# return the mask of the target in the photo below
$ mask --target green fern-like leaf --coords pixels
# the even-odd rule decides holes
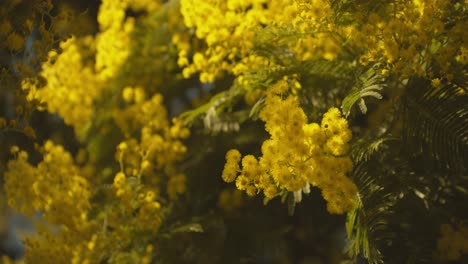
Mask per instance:
[[[349,82],[353,80],[353,72],[354,66],[348,62],[342,61],[330,61],[322,59],[318,60],[310,61],[304,63],[302,66],[304,72],[309,76],[314,77],[318,77],[324,79],[334,79],[345,80]]]
[[[398,140],[398,138],[391,136],[384,136],[376,139],[367,137],[358,139],[353,145],[351,149],[351,156],[355,162],[360,163],[358,162],[367,161],[377,152],[381,149],[386,147],[386,143],[393,141]]]
[[[414,157],[420,159],[426,164],[435,164],[431,169],[441,169],[458,174],[466,173],[468,161],[468,110],[467,106],[468,98],[468,94],[457,85],[446,82],[441,83],[441,86],[437,88],[431,87],[431,81],[419,78],[412,78],[407,85],[407,92],[403,99],[402,118],[403,116],[403,127],[402,134],[404,143],[408,152]]]
[[[179,118],[183,120],[186,125],[190,125],[202,116],[206,114],[209,109],[213,107],[216,109],[216,112],[222,112],[226,109],[231,108],[234,103],[237,102],[243,93],[243,92],[237,85],[233,85],[230,90],[221,92],[212,97],[210,101],[192,110],[187,111],[181,114],[180,114]]]
[[[381,75],[377,73],[378,65],[373,66],[363,74],[363,75],[359,77],[359,80],[355,86],[351,91],[344,99],[341,107],[343,112],[346,117],[350,114],[352,108],[357,102],[361,112],[364,114],[367,112],[367,107],[364,100],[365,97],[372,97],[378,99],[382,99],[382,96],[380,92],[385,86],[384,82],[383,84],[384,79]]]
[[[363,140],[361,150],[356,152],[352,157],[359,160],[350,176],[358,187],[358,200],[356,208],[348,214],[346,226],[348,237],[350,241],[348,252],[352,257],[362,256],[370,263],[433,263],[433,254],[438,236],[438,227],[448,218],[446,210],[455,206],[462,196],[463,191],[456,195],[446,187],[440,186],[440,174],[418,171],[417,166],[424,165],[413,161],[406,151],[407,146],[404,142],[396,138],[386,139],[382,138],[374,140]]]
[[[389,220],[393,213],[392,208],[396,202],[397,196],[391,191],[378,184],[377,178],[373,172],[377,171],[372,168],[372,162],[368,161],[357,164],[352,174],[352,177],[358,188],[358,194],[357,205],[355,209],[348,213],[346,226],[348,237],[350,241],[348,252],[352,257],[356,257],[361,254],[367,259],[369,263],[383,263],[383,256],[381,251],[378,246],[386,241],[391,241],[396,235],[388,228]]]

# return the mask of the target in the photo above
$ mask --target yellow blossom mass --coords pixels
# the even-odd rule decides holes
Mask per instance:
[[[463,44],[467,34],[462,28],[462,22],[451,27],[443,27],[448,12],[441,11],[449,9],[458,16],[462,17],[463,7],[459,4],[450,6],[449,1],[400,1],[377,4],[372,11],[364,14],[360,11],[364,5],[358,5],[354,8],[345,9],[333,8],[331,1],[316,0],[312,1],[286,0],[215,1],[181,0],[181,9],[185,24],[188,28],[194,28],[196,37],[205,41],[206,48],[189,51],[189,46],[179,39],[174,40],[181,49],[179,55],[179,65],[184,68],[183,75],[187,77],[199,72],[201,82],[211,82],[227,73],[241,76],[264,67],[276,68],[278,62],[256,51],[263,42],[283,47],[291,53],[291,57],[301,61],[319,58],[335,60],[340,56],[359,56],[359,63],[364,65],[379,63],[386,65],[386,70],[400,74],[402,79],[412,74],[421,76],[442,75],[450,79],[448,69],[454,56],[462,60],[465,48]],[[427,67],[424,61],[435,59],[442,68],[437,71]],[[186,58],[190,52],[194,53],[191,62]],[[351,50],[356,50],[360,53],[345,54]],[[392,14],[385,17],[381,14]],[[352,17],[354,23],[349,22]]]
[[[423,0],[387,1],[358,0],[106,0],[98,1],[4,0],[0,6],[0,205],[0,263],[100,264],[201,263],[256,263],[260,262],[297,263],[318,263],[359,262],[363,257],[370,263],[421,263],[466,260],[468,255],[466,185],[467,133],[467,21],[468,0]],[[33,232],[17,232],[8,219],[18,212],[32,223]],[[18,238],[15,253],[5,241]],[[348,238],[342,237],[344,221]]]
[[[321,188],[323,197],[327,202],[327,208],[330,213],[341,214],[354,208],[357,191],[356,185],[345,175],[352,169],[352,160],[346,156],[348,152],[348,144],[352,136],[346,120],[337,108],[331,108],[324,114],[321,125],[314,123],[308,123],[306,115],[300,106],[296,96],[290,95],[284,99],[274,91],[285,84],[281,80],[266,97],[265,105],[260,114],[260,118],[265,122],[265,129],[270,134],[270,138],[263,142],[261,149],[262,155],[258,159],[252,155],[246,155],[241,159],[240,153],[234,149],[227,152],[225,165],[222,176],[225,182],[236,182],[236,187],[252,196],[262,191],[267,199],[271,199],[283,192],[299,192],[309,184]],[[240,160],[242,168],[238,165]]]

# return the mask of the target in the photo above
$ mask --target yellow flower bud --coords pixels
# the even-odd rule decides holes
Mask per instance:
[[[126,103],[131,103],[133,100],[134,96],[134,92],[133,88],[129,87],[125,87],[122,91],[122,97]]]

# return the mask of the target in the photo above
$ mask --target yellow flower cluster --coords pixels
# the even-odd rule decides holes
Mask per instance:
[[[460,260],[461,257],[468,254],[468,226],[460,223],[455,226],[448,224],[442,224],[440,228],[441,236],[437,242],[437,250],[436,254],[438,259],[446,261],[453,261]]]
[[[17,79],[19,76],[26,77],[30,77],[35,76],[40,69],[38,65],[47,60],[47,54],[49,50],[56,47],[56,43],[67,38],[72,34],[76,33],[87,26],[80,25],[80,29],[78,29],[78,24],[76,19],[72,21],[73,16],[70,8],[63,12],[69,5],[61,3],[54,7],[51,0],[33,0],[28,2],[27,7],[24,6],[22,1],[7,0],[2,2],[0,9],[0,50],[2,50],[2,56],[8,56],[3,59],[6,63],[1,66],[0,69],[9,71],[15,68],[12,73]],[[83,13],[80,17],[89,17]],[[81,23],[86,20],[80,20]],[[13,66],[11,69],[8,65]]]
[[[114,175],[112,186],[112,195],[106,206],[95,221],[104,220],[104,228],[112,228],[112,234],[100,233],[97,237],[92,237],[88,244],[81,244],[73,250],[73,263],[81,263],[101,258],[106,255],[114,263],[151,263],[153,256],[153,248],[150,242],[157,234],[163,220],[161,201],[167,201],[166,196],[171,200],[177,199],[177,195],[185,191],[185,175],[177,172],[175,162],[181,158],[186,149],[179,140],[188,136],[189,132],[179,120],[174,120],[172,127],[167,121],[167,114],[160,95],[155,95],[148,99],[143,95],[133,96],[140,93],[138,88],[126,87],[122,93],[122,99],[129,105],[121,110],[122,116],[126,116],[128,110],[133,113],[136,124],[125,124],[128,120],[122,119],[119,124],[123,126],[128,137],[137,131],[140,136],[122,141],[117,147],[115,156],[120,165],[120,171]],[[160,190],[161,186],[165,186],[167,195],[163,195]],[[135,239],[135,234],[146,234],[138,237],[138,243]],[[145,248],[140,247],[147,244]]]
[[[464,40],[467,36],[461,19],[466,11],[466,6],[461,3],[454,4],[446,0],[429,1],[425,0],[415,0],[411,1],[392,1],[365,15],[362,11],[368,7],[360,6],[352,16],[357,24],[340,28],[340,35],[354,47],[364,51],[359,61],[364,65],[373,62],[385,62],[393,72],[399,73],[402,80],[412,74],[430,77],[434,75],[441,75],[449,79],[453,78],[450,71],[454,57],[459,56],[463,53]],[[434,69],[427,68],[428,63],[434,59],[441,68],[439,72],[433,72]],[[445,23],[448,19],[453,21],[451,27]],[[448,17],[450,13],[452,17]]]
[[[121,209],[126,211],[131,214],[133,211],[138,210],[135,219],[130,220],[141,225],[141,227],[153,227],[155,232],[161,224],[160,213],[161,204],[155,200],[158,198],[156,192],[152,190],[145,190],[136,177],[128,177],[122,172],[118,172],[115,176],[113,184],[117,196],[121,198]]]
[[[239,163],[241,160],[241,155],[239,151],[235,149],[230,149],[226,154],[226,163],[223,170],[222,177],[225,182],[232,182],[236,179],[237,175],[237,173],[240,169]]]
[[[181,0],[181,11],[186,26],[195,29],[196,37],[206,42],[206,48],[189,52],[189,45],[178,45],[180,52],[179,66],[185,67],[183,73],[185,77],[199,72],[201,82],[210,82],[228,72],[237,76],[246,74],[264,67],[274,68],[278,66],[271,57],[254,52],[254,47],[273,43],[284,52],[290,53],[290,58],[303,61],[319,58],[334,60],[344,49],[364,66],[370,63],[382,63],[387,66],[383,70],[399,74],[403,80],[413,73],[422,76],[440,75],[449,79],[453,78],[450,71],[454,59],[466,65],[466,49],[463,44],[466,37],[463,20],[467,4],[458,3],[454,4],[446,0],[430,1],[426,0],[396,1],[375,4],[371,2],[358,4],[343,8],[338,5],[331,6],[331,1],[319,0],[305,1],[295,0],[241,0],[217,1]],[[427,63],[434,60],[441,66],[440,71],[434,73]],[[187,59],[188,54],[194,54],[191,62]],[[446,21],[451,21],[449,27]]]
[[[30,165],[27,160],[28,156],[27,152],[21,151],[16,147],[11,148],[16,158],[8,163],[8,170],[5,175],[5,188],[7,192],[9,204],[31,217],[35,211],[43,211],[45,219],[51,224],[64,225],[71,229],[79,229],[82,221],[86,219],[87,212],[90,206],[89,202],[90,194],[88,180],[81,175],[80,170],[74,163],[74,161],[70,154],[64,150],[62,146],[53,144],[51,141],[46,141],[43,147],[43,161],[36,166]]]
[[[8,170],[5,174],[5,187],[8,197],[9,205],[30,217],[39,212],[47,223],[37,222],[35,226],[38,235],[25,238],[25,242],[27,249],[24,257],[26,263],[69,263],[74,248],[82,242],[82,238],[89,234],[88,214],[91,207],[90,200],[91,196],[90,183],[82,174],[81,170],[76,165],[71,155],[60,146],[55,144],[50,141],[46,141],[41,149],[43,160],[35,166],[28,163],[28,154],[15,146],[10,150],[16,157],[8,163]]]
[[[226,162],[222,176],[226,182],[236,182],[237,188],[252,196],[262,191],[267,199],[271,199],[285,191],[296,192],[307,189],[310,184],[321,189],[323,196],[327,202],[327,208],[330,213],[341,214],[353,209],[357,191],[355,184],[346,175],[352,168],[352,160],[346,156],[351,135],[347,122],[342,116],[338,109],[332,108],[325,114],[320,125],[316,123],[307,123],[307,118],[299,104],[298,97],[291,95],[284,99],[279,95],[286,85],[281,81],[267,93],[264,107],[260,114],[260,118],[266,123],[264,128],[272,136],[262,144],[262,155],[258,160],[252,155],[247,155],[242,158],[238,150],[229,150],[226,155]],[[238,164],[241,159],[242,170]]]
[[[157,233],[162,222],[161,205],[159,201],[166,199],[160,195],[159,186],[165,179],[161,174],[169,174],[166,185],[168,198],[172,200],[179,194],[185,191],[185,175],[177,173],[174,163],[184,152],[185,147],[179,142],[167,145],[162,141],[152,142],[148,139],[139,145],[135,139],[120,143],[116,154],[123,169],[115,175],[109,200],[102,197],[96,203],[90,204],[91,196],[90,186],[96,190],[103,184],[93,173],[84,178],[86,166],[78,167],[69,153],[60,146],[47,141],[41,149],[43,160],[36,167],[27,162],[28,154],[17,147],[11,149],[16,158],[9,162],[5,180],[9,205],[31,216],[37,212],[42,212],[47,224],[40,223],[36,225],[38,235],[26,238],[25,243],[27,247],[25,258],[26,263],[69,263],[97,263],[106,258],[118,263],[151,263],[152,251],[151,241]],[[157,131],[174,140],[188,136],[188,132],[179,121],[175,120],[174,125],[158,129]],[[163,160],[155,154],[159,151],[167,151],[168,156]],[[134,243],[147,244],[147,248],[134,247]],[[145,236],[140,236],[135,240],[135,233],[145,233]],[[153,133],[143,137],[157,137],[158,133]],[[76,155],[81,163],[86,163],[80,155]],[[173,145],[182,146],[180,150]],[[150,129],[150,124],[144,130]],[[93,208],[98,211],[93,213]],[[97,186],[91,186],[91,182]]]
[[[53,50],[48,53],[48,61],[42,65],[41,78],[25,80],[22,85],[27,92],[27,100],[38,103],[36,107],[59,115],[78,132],[112,128],[118,130],[108,142],[120,141],[114,154],[120,165],[120,171],[115,171],[115,164],[106,164],[110,159],[98,159],[94,145],[101,135],[90,134],[82,137],[84,145],[75,158],[61,146],[48,141],[40,149],[44,160],[35,166],[28,162],[28,154],[15,146],[12,150],[16,159],[9,162],[5,178],[9,205],[29,215],[42,214],[44,221],[35,224],[36,235],[25,238],[25,263],[152,263],[155,255],[153,245],[163,219],[163,206],[176,200],[178,196],[186,190],[186,176],[176,167],[176,162],[181,160],[187,149],[181,141],[189,136],[189,131],[179,119],[170,121],[161,95],[153,93],[154,78],[145,71],[145,87],[139,81],[134,87],[132,78],[126,78],[124,83],[115,80],[133,48],[133,19],[147,17],[140,13],[133,18],[125,13],[130,9],[140,12],[156,12],[162,1],[135,0],[114,1],[104,0],[99,10],[98,19],[100,30],[95,36],[73,37],[61,43],[58,51]],[[0,118],[0,126],[16,125],[9,121]],[[154,20],[144,20],[146,24],[164,19],[160,17]],[[150,25],[160,30],[168,25]],[[158,35],[158,40],[166,44],[167,39]],[[35,134],[29,126],[24,133]],[[0,18],[0,29],[7,28]],[[167,58],[157,62],[163,65]],[[131,73],[131,77],[138,76],[139,73]],[[140,36],[139,41],[148,41]],[[176,19],[171,25],[178,25]],[[143,61],[148,62],[148,55]],[[26,110],[18,108],[18,112]]]
[[[174,167],[174,163],[180,160],[187,149],[180,140],[189,137],[189,131],[180,120],[174,119],[171,126],[167,120],[167,113],[162,101],[162,96],[157,94],[148,99],[141,88],[125,87],[122,92],[123,101],[128,104],[123,110],[115,110],[114,117],[117,123],[129,139],[121,143],[118,148],[119,151],[116,157],[120,163],[122,172],[136,178],[140,183],[142,176],[146,177],[147,182],[157,184],[160,179],[152,177],[154,170],[164,170],[169,176],[166,189],[169,197],[174,200],[178,194],[185,192],[185,176],[177,172]],[[139,132],[139,140],[131,137],[135,132]]]
[[[37,236],[29,236],[24,239],[24,243],[27,249],[24,256],[24,263],[34,263],[38,262],[43,263],[77,263],[72,261],[73,252],[78,248],[84,246],[83,244],[89,232],[87,226],[88,225],[82,227],[83,231],[69,230],[65,227],[60,228],[55,230],[49,226],[40,225],[36,224]],[[79,262],[83,264],[87,262]],[[90,263],[88,259],[88,263]]]
[[[189,54],[188,45],[178,45],[180,52],[179,66],[186,66],[183,72],[185,78],[200,71],[200,81],[205,82],[210,82],[219,77],[225,72],[233,73],[237,75],[243,74],[246,69],[252,70],[264,67],[271,67],[275,65],[273,61],[251,52],[255,44],[255,37],[267,27],[278,28],[288,27],[289,32],[295,32],[287,37],[295,40],[285,44],[285,48],[291,51],[293,55],[302,60],[315,56],[330,59],[335,58],[340,49],[329,33],[312,34],[326,25],[325,21],[331,16],[330,1],[315,0],[310,4],[315,8],[310,8],[290,0],[277,0],[273,1],[257,0],[249,0],[245,1],[237,0],[222,1],[212,0],[208,1],[188,0],[181,0],[181,12],[184,17],[185,25],[190,28],[195,28],[196,37],[205,40],[207,46],[206,50],[193,51],[194,55],[190,65],[186,56]],[[260,41],[277,41],[277,39],[266,39]],[[264,35],[276,35],[275,31]],[[309,37],[302,37],[307,32]]]
[[[187,29],[181,23],[183,20],[179,8],[179,1],[130,0],[128,5],[133,11],[139,15],[135,18],[138,22],[132,34],[131,39],[132,48],[127,60],[122,66],[120,72],[125,74],[125,83],[145,87],[146,91],[156,92],[160,92],[161,87],[167,87],[169,82],[173,82],[174,72],[177,68],[176,59],[178,50],[170,40],[180,38],[184,39],[184,43],[190,37]]]
[[[165,199],[161,193],[160,188],[164,186],[169,200],[175,200],[178,194],[185,192],[185,185],[186,177],[177,171],[174,163],[181,159],[186,149],[180,140],[189,136],[189,131],[180,120],[174,119],[171,125],[167,120],[167,113],[162,101],[162,96],[157,94],[147,99],[144,91],[138,87],[125,87],[122,91],[122,101],[127,105],[114,113],[114,118],[128,139],[119,143],[115,156],[120,165],[120,171],[114,177],[112,186],[115,196],[119,197],[118,202],[113,210],[108,211],[106,218],[109,226],[117,228],[116,239],[123,241],[115,255],[115,263],[150,263],[152,258],[152,245],[148,246],[144,252],[138,252],[142,257],[136,259],[134,254],[126,253],[126,249],[132,242],[132,236],[137,232],[145,232],[156,235],[162,222],[162,213],[160,201]],[[139,135],[132,137],[135,133]]]
[[[88,125],[93,114],[95,101],[105,88],[104,81],[116,76],[119,70],[128,57],[132,46],[130,41],[134,26],[133,18],[126,18],[125,12],[129,5],[140,8],[146,6],[152,9],[158,7],[148,2],[105,0],[100,7],[98,15],[98,20],[101,31],[95,37],[89,36],[78,38],[73,37],[61,43],[60,47],[62,51],[59,55],[54,49],[48,53],[48,62],[43,65],[40,75],[48,81],[44,86],[37,80],[27,80],[23,82],[23,89],[28,90],[28,100],[35,100],[44,105],[49,112],[57,113],[64,118],[65,123],[74,127],[76,132],[79,132]]]
[[[127,105],[122,109],[115,109],[113,115],[116,122],[120,128],[124,133],[127,138],[133,133],[140,129],[142,125],[146,125],[155,130],[160,131],[168,127],[167,112],[163,104],[163,99],[161,95],[157,94],[148,99],[145,90],[141,87],[137,87],[127,86],[122,89],[122,101]]]
[[[125,12],[128,5],[128,1],[112,0],[104,0],[100,6],[98,16],[98,20],[101,32],[96,36],[96,64],[95,66],[100,78],[105,79],[115,76],[117,72],[128,57],[131,47],[131,37],[134,27],[134,20],[125,16]]]
[[[59,47],[63,50],[60,55],[55,51],[49,51],[49,61],[43,65],[41,74],[47,81],[46,85],[42,87],[38,82],[29,80],[23,81],[23,89],[28,91],[27,100],[32,101],[37,100],[40,104],[45,104],[46,109],[50,112],[59,114],[64,120],[65,123],[74,127],[77,132],[86,126],[90,120],[93,114],[93,105],[94,101],[100,94],[103,88],[102,84],[96,77],[92,68],[84,64],[84,58],[87,54],[81,50],[92,49],[92,38],[79,39],[71,38],[66,41],[61,43]]]

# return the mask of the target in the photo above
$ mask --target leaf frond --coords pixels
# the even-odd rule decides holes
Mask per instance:
[[[359,101],[359,107],[362,113],[366,115],[367,109],[364,98],[367,97],[372,97],[378,99],[382,99],[381,91],[383,90],[386,85],[383,83],[384,79],[378,72],[380,65],[376,64],[361,75],[355,86],[351,90],[351,91],[344,99],[342,103],[341,108],[346,118],[351,112],[352,107]]]
[[[387,135],[377,138],[373,138],[367,137],[358,139],[353,145],[351,149],[351,156],[354,161],[358,163],[363,161],[367,161],[377,152],[383,148],[387,147],[387,143],[391,141],[397,141],[400,139],[392,135]]]
[[[457,174],[461,174],[466,173],[468,161],[468,110],[467,106],[468,98],[468,94],[459,88],[458,86],[448,82],[441,83],[441,86],[437,88],[431,87],[431,81],[419,78],[412,78],[407,85],[407,92],[403,99],[402,116],[403,127],[402,131],[403,141],[406,146],[408,153],[411,153],[413,157],[423,160],[425,164],[434,164],[433,169],[440,169]]]
[[[397,235],[390,229],[389,224],[391,218],[394,213],[392,209],[399,197],[389,188],[384,188],[378,181],[379,177],[375,175],[376,169],[370,167],[374,167],[376,163],[372,161],[365,161],[356,165],[352,173],[352,177],[358,188],[357,204],[354,210],[348,213],[346,226],[348,237],[352,240],[348,248],[348,252],[351,256],[355,257],[361,254],[371,263],[383,263],[383,256],[379,246],[394,239]]]

